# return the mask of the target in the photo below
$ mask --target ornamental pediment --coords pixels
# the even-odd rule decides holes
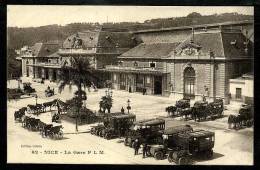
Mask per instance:
[[[180,47],[176,53],[178,54],[176,55],[183,56],[196,56],[201,54],[201,46],[194,43],[188,43]]]
[[[83,48],[83,41],[79,36],[77,33],[74,37],[68,39],[69,42],[70,40],[71,44],[71,48],[76,49]]]

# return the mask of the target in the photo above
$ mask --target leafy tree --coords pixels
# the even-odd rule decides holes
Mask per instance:
[[[83,57],[71,57],[70,60],[71,65],[63,65],[61,68],[59,89],[59,93],[61,93],[64,89],[66,85],[69,85],[70,90],[72,85],[74,85],[77,87],[77,91],[73,100],[74,103],[77,109],[76,122],[76,131],[78,131],[78,120],[79,112],[81,108],[83,103],[82,101],[86,99],[86,94],[82,89],[82,87],[90,86],[93,81],[98,78],[93,74],[93,69],[90,64],[88,59]]]
[[[105,113],[106,109],[107,110],[109,114],[112,107],[112,101],[113,101],[111,96],[103,96],[101,99],[100,103],[99,101],[100,111],[102,108],[102,112]]]
[[[201,14],[196,12],[193,12],[187,15],[188,18],[198,18],[203,16]]]

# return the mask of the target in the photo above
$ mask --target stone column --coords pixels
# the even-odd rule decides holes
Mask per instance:
[[[49,68],[48,70],[49,74],[49,80],[52,81],[53,79],[53,69]]]
[[[41,68],[41,77],[44,78],[45,78],[45,72],[44,68]]]

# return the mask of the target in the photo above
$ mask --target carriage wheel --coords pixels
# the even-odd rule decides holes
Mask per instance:
[[[148,157],[152,156],[150,149],[150,147],[146,152],[146,154]]]
[[[127,138],[125,138],[124,143],[125,146],[127,146],[128,142],[127,143]]]
[[[90,131],[93,136],[95,133],[95,132],[94,128],[91,128],[91,131]]]
[[[155,152],[154,156],[156,160],[162,160],[164,155],[162,151],[158,151],[156,152]]]
[[[103,137],[102,132],[102,130],[98,131],[98,136]]]
[[[173,156],[173,152],[169,152],[168,156],[167,157],[167,158],[170,163],[174,162]]]
[[[53,132],[49,132],[48,135],[52,140],[54,137],[54,133]]]
[[[108,140],[111,138],[109,137],[111,137],[109,133],[105,133],[104,138]]]
[[[181,165],[187,165],[189,163],[189,159],[186,157],[181,157],[180,159],[179,157],[178,164]]]
[[[32,130],[30,129],[32,128],[30,124],[28,124],[27,127],[28,130]]]

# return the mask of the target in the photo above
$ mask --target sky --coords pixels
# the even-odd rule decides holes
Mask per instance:
[[[7,27],[35,27],[54,24],[62,25],[62,26],[70,23],[83,22],[97,22],[102,23],[107,22],[142,22],[149,19],[158,18],[162,18],[177,17],[186,16],[192,12],[197,12],[203,15],[207,15],[225,13],[236,12],[240,14],[254,15],[254,7],[239,7],[235,6],[231,7],[219,6],[216,7],[212,6],[203,7],[195,6],[190,7],[188,6],[69,6],[61,5],[63,6],[47,5],[7,5]]]

